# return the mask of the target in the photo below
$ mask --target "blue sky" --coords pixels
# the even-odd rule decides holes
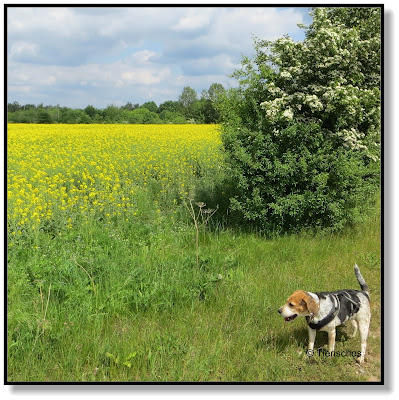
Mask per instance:
[[[7,45],[8,63],[8,102],[17,101],[21,104],[40,103],[80,108],[90,105],[103,108],[110,104],[120,106],[129,102],[142,104],[147,101],[155,101],[158,105],[167,100],[177,100],[184,86],[192,86],[199,94],[213,83],[222,83],[226,88],[236,83],[228,77],[239,65],[242,55],[251,56],[253,52],[253,36],[273,40],[288,33],[294,40],[302,40],[304,36],[303,30],[297,27],[298,23],[310,24],[308,8],[236,7],[124,7],[117,8],[102,7],[22,7],[7,9],[8,39]]]

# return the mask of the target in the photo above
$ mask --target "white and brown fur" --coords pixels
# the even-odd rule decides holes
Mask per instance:
[[[317,330],[328,332],[328,352],[334,352],[336,332],[336,327],[345,323],[350,320],[354,328],[354,337],[359,329],[361,341],[361,354],[357,361],[363,364],[365,355],[371,315],[369,297],[369,288],[361,274],[358,266],[355,264],[354,268],[355,274],[362,290],[355,290],[351,289],[328,292],[318,292],[314,293],[301,290],[297,290],[288,298],[287,303],[277,311],[284,317],[285,321],[292,321],[298,316],[303,316],[307,318],[309,338],[308,354],[312,354]],[[329,323],[323,325],[324,321]]]

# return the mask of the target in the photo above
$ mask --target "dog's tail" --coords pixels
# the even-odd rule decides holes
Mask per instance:
[[[368,296],[369,294],[369,288],[360,272],[360,270],[357,264],[355,264],[354,269],[355,274],[358,281],[363,292],[365,292]]]

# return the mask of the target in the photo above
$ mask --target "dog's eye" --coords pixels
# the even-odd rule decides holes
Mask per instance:
[[[292,306],[293,308],[294,304],[290,302],[289,305],[291,308]]]

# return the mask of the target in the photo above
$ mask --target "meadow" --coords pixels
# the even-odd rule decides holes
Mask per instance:
[[[364,222],[334,234],[305,232],[273,238],[236,224],[229,224],[228,196],[233,187],[227,186],[218,125],[30,125],[8,124],[7,240],[7,312],[8,382],[55,381],[59,382],[106,381],[186,382],[235,381],[291,382],[308,381],[380,381],[380,286],[381,278],[379,201],[375,202]],[[358,287],[352,268],[356,261],[370,287],[373,313],[366,364],[358,366],[353,357],[306,357],[307,332],[304,320],[286,324],[276,311],[296,288],[314,291]],[[196,215],[201,210],[195,203],[206,202],[206,210],[220,208],[199,233],[197,264],[194,223],[187,209],[191,198]],[[345,327],[338,333],[336,350],[358,351],[360,338],[350,339]],[[316,349],[326,345],[326,336],[322,333],[317,336]]]

